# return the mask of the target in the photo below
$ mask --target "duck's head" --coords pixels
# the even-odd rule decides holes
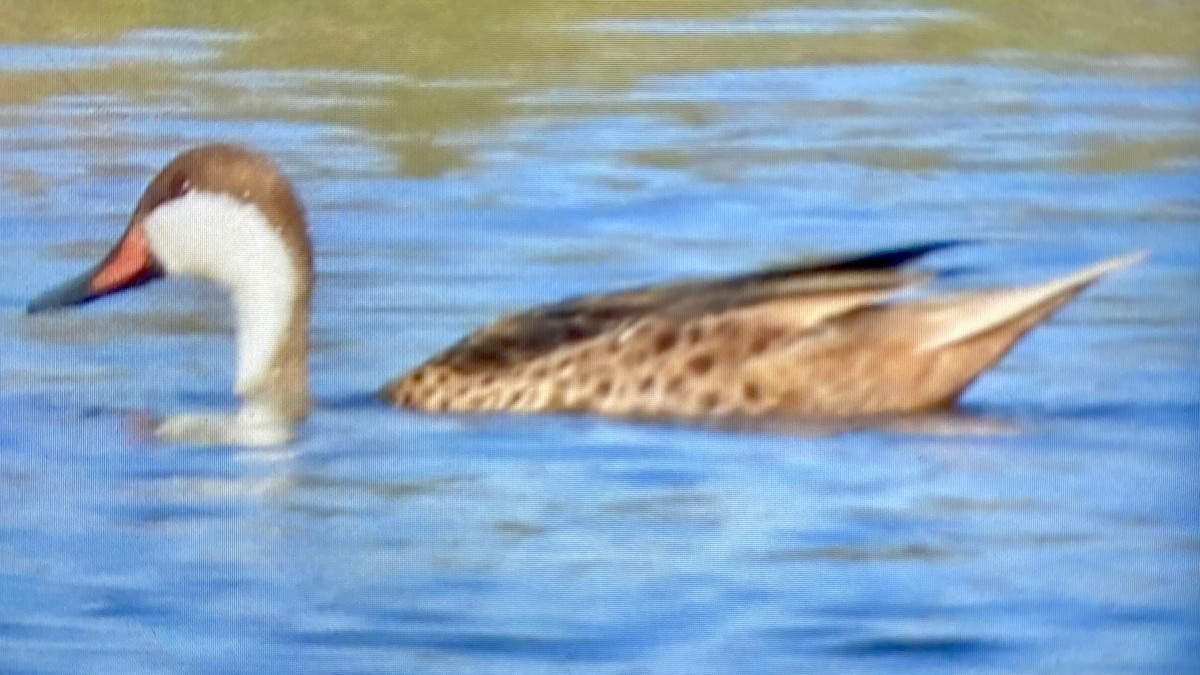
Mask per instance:
[[[81,304],[170,275],[193,275],[221,283],[237,295],[287,283],[293,295],[306,295],[311,276],[312,256],[303,210],[289,182],[272,161],[260,154],[231,145],[206,145],[176,156],[151,182],[140,199],[119,242],[96,266],[75,278],[40,295],[29,304],[28,311],[32,313]]]
[[[277,416],[296,420],[308,413],[307,368],[309,306],[312,286],[312,253],[303,209],[286,176],[264,155],[230,145],[211,145],[193,149],[175,158],[154,178],[139,201],[119,242],[94,268],[32,300],[27,309],[33,313],[76,305],[143,284],[165,275],[191,275],[214,281],[228,288],[237,313],[238,335],[237,393],[256,401],[267,400]]]

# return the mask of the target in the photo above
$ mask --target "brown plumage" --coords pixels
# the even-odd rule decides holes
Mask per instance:
[[[381,395],[393,404],[429,411],[583,412],[643,418],[840,417],[921,411],[949,406],[973,380],[1000,360],[1024,334],[1049,317],[1091,283],[1144,257],[1141,253],[1114,259],[1046,284],[897,302],[891,297],[932,277],[903,270],[905,264],[948,244],[932,244],[734,277],[686,282],[565,301],[508,317],[470,336],[422,366],[386,385]],[[216,144],[191,150],[174,159],[151,181],[118,245],[96,267],[32,300],[29,312],[41,312],[84,303],[171,274],[194,274],[227,286],[238,314],[238,392],[246,400],[237,424],[257,434],[266,421],[296,424],[308,414],[308,331],[313,272],[307,221],[289,181],[268,158],[243,148]],[[281,439],[283,434],[258,434],[253,438]]]
[[[888,297],[930,279],[929,275],[904,272],[901,265],[942,246],[936,244],[757,274],[663,286],[577,299],[511,316],[479,331],[412,372],[386,385],[382,395],[393,404],[430,411],[584,412],[643,418],[705,418],[729,416],[847,416],[913,412],[947,407],[986,369],[998,362],[1023,335],[1050,316],[1094,280],[1140,259],[1138,254],[1103,263],[1060,280],[1026,288],[972,292],[932,299],[887,304]]]

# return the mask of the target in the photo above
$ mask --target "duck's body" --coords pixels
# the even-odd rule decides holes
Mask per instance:
[[[913,247],[742,276],[688,282],[576,299],[511,316],[481,330],[383,389],[382,396],[396,405],[434,412],[579,412],[638,418],[791,417],[853,416],[911,412],[949,406],[981,373],[999,361],[1023,335],[1053,314],[1093,281],[1141,259],[1139,254],[1111,260],[1062,279],[1031,287],[982,291],[904,302],[887,302],[892,295],[930,279],[930,275],[904,272],[901,266],[943,245]],[[238,393],[246,398],[242,424],[295,423],[307,415],[308,316],[312,284],[312,256],[304,214],[288,180],[265,157],[235,146],[201,146],[176,158],[150,183],[120,243],[95,269],[30,303],[30,312],[76,304],[140,284],[167,273],[190,274],[216,280],[230,289],[239,318]],[[193,426],[194,420],[174,424],[174,429]]]
[[[899,303],[884,303],[889,296],[930,278],[900,271],[898,267],[937,245],[887,252],[807,267],[582,298],[508,317],[480,331],[385,388],[384,397],[396,405],[431,411],[581,412],[644,418],[707,418],[717,416],[856,416],[913,412],[950,406],[970,383],[999,360],[1028,332],[1101,276],[1133,262],[1135,258],[1119,258],[1056,281],[1034,287],[981,291]]]

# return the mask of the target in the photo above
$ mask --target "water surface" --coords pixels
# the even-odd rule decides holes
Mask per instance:
[[[94,13],[0,8],[0,238],[8,254],[0,294],[0,663],[4,672],[576,673],[1013,672],[1187,672],[1200,666],[1200,530],[1196,422],[1200,406],[1200,199],[1200,82],[1185,2],[1098,13],[1087,3],[1047,2],[1039,26],[982,2],[854,7],[741,2],[562,8],[559,3],[489,3],[472,16],[447,9],[311,7],[281,19],[278,3],[215,3],[209,14],[167,3],[96,3]],[[820,435],[626,424],[589,418],[437,418],[388,410],[370,398],[381,383],[503,313],[578,293],[758,267],[825,252],[945,238],[979,241],[932,257],[948,288],[1041,280],[1109,255],[1150,248],[1151,261],[1101,284],[1031,337],[965,396],[971,431],[951,422]],[[162,282],[67,314],[25,317],[25,301],[104,254],[150,175],[179,150],[214,141],[246,143],[278,157],[308,205],[318,259],[313,380],[320,406],[295,445],[271,450],[158,446],[144,432],[154,416],[234,406],[231,328],[220,293],[189,281]]]

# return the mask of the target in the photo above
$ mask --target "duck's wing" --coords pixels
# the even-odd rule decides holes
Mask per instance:
[[[571,344],[617,330],[651,316],[679,323],[705,315],[738,312],[754,312],[753,320],[782,322],[792,325],[812,325],[830,317],[870,304],[931,277],[927,274],[904,273],[900,267],[931,252],[952,246],[958,242],[937,242],[777,268],[759,272],[632,289],[616,293],[575,298],[509,316],[474,333],[435,358],[430,364],[447,366],[464,373],[513,365],[544,355]]]

